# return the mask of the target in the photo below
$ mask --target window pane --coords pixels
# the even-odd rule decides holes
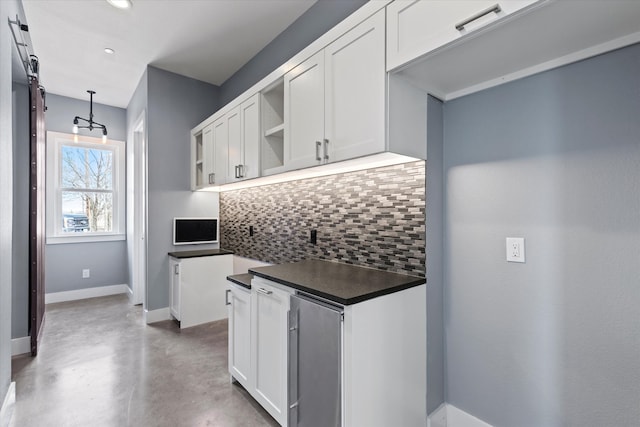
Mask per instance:
[[[113,177],[112,173],[113,163],[113,152],[107,149],[87,148],[80,146],[62,145],[62,158],[61,167],[63,188],[94,189],[113,189]]]
[[[62,191],[63,232],[67,233],[86,232],[111,232],[113,229],[113,193],[77,192],[79,191]]]

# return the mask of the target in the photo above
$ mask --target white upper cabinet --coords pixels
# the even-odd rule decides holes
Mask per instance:
[[[256,178],[259,174],[260,119],[259,102],[259,94],[256,94],[226,114],[228,126],[228,154],[227,175],[226,182],[228,183],[250,178]]]
[[[209,152],[210,159],[209,161],[213,166],[213,168],[209,175],[208,182],[209,185],[220,185],[225,183],[226,177],[227,160],[228,138],[228,124],[226,116],[213,122],[212,127],[212,143],[207,145],[210,147]]]
[[[328,46],[325,50],[325,113],[324,152],[325,160],[329,162],[344,160],[385,151],[385,53],[384,49],[385,37],[385,20],[384,11],[380,11]]]
[[[241,104],[240,109],[242,133],[242,144],[243,160],[239,165],[238,175],[240,179],[248,179],[258,177],[260,172],[260,94],[256,94]]]
[[[284,78],[284,120],[285,124],[284,141],[284,165],[287,170],[298,169],[322,164],[321,147],[324,135],[324,52],[320,51],[287,73]]]
[[[385,32],[385,10],[381,10],[293,69],[285,75],[284,90],[285,131],[284,136],[284,170],[291,170],[353,158],[385,151],[385,52],[384,48]]]
[[[227,142],[228,146],[225,183],[234,182],[238,177],[238,165],[243,164],[241,128],[241,124],[240,107],[238,106],[225,115],[227,126]]]
[[[538,1],[539,0],[503,0],[499,2],[495,0],[396,0],[387,6],[388,21],[387,26],[387,70],[392,70],[472,32]]]
[[[220,120],[206,126],[199,131],[192,131],[191,154],[192,165],[191,180],[191,189],[196,190],[220,183],[220,177],[224,178],[224,173],[220,175],[221,171],[226,170],[226,135],[224,144],[220,142],[221,134],[226,132],[226,123]]]

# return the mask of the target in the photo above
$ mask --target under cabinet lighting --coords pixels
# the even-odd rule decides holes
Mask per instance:
[[[421,159],[411,157],[388,152],[378,154],[345,161],[293,171],[222,185],[203,188],[197,191],[216,192],[222,192],[273,184],[337,174],[381,167],[417,161]]]

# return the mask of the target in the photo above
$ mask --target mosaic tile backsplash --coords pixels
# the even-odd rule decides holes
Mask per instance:
[[[234,251],[237,255],[272,263],[283,263],[315,258],[336,261],[425,277],[425,161],[403,164],[220,193],[220,217],[221,247]],[[310,243],[310,232],[317,229],[317,244]],[[253,226],[253,237],[249,232],[249,226]]]

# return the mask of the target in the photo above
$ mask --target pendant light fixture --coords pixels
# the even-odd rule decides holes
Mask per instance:
[[[89,119],[81,118],[83,117],[76,116],[73,121],[73,133],[78,135],[78,129],[82,128],[91,131],[95,128],[96,129],[102,129],[102,142],[106,144],[107,138],[107,130],[106,126],[97,122],[93,121],[93,95],[97,92],[90,90],[86,90],[90,95],[90,112]],[[87,125],[79,125],[79,121],[87,122]]]

